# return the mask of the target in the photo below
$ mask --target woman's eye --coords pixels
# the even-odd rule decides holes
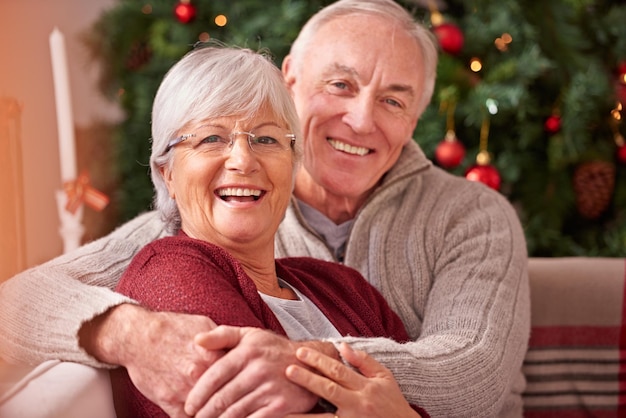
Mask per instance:
[[[275,138],[268,136],[261,136],[256,138],[255,142],[262,145],[273,145],[278,143],[278,142]]]
[[[200,144],[207,143],[213,143],[224,142],[222,138],[218,135],[209,135],[200,141]]]

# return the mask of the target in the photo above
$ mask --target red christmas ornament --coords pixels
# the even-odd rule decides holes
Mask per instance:
[[[623,145],[618,146],[616,151],[616,155],[617,161],[621,164],[622,164],[626,165],[626,144],[621,144]]]
[[[499,190],[501,183],[501,178],[499,173],[497,169],[493,166],[489,164],[479,165],[481,164],[475,164],[467,169],[465,176],[467,180],[481,182],[485,184],[491,188],[495,190]]]
[[[617,100],[626,106],[626,61],[621,61],[618,65],[615,71],[615,77],[616,75],[615,84],[615,88]]]
[[[626,84],[626,61],[623,61],[618,64],[617,71],[617,76],[622,84]]]
[[[196,14],[196,7],[191,4],[189,0],[182,0],[178,3],[177,3],[174,9],[174,13],[176,17],[181,23],[185,24],[191,22],[195,18]]]
[[[544,123],[544,130],[550,134],[555,134],[560,131],[561,125],[561,120],[560,116],[556,115],[551,115],[546,119]]]
[[[436,36],[443,51],[452,55],[456,55],[460,53],[464,44],[464,36],[459,27],[451,23],[443,23],[434,27],[433,31]]]
[[[455,135],[454,131],[448,131],[445,138],[437,145],[435,152],[435,158],[438,164],[443,167],[449,169],[457,167],[462,161],[466,152],[465,148]]]

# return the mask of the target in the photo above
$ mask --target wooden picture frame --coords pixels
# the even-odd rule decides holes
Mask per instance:
[[[24,206],[23,169],[21,142],[21,123],[22,105],[15,98],[0,97],[0,167],[2,167],[2,175],[0,175],[0,283],[26,268],[25,215]]]

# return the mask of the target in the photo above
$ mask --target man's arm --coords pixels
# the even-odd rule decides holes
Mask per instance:
[[[41,265],[20,273],[0,286],[0,335],[4,336],[0,348],[0,356],[8,361],[35,364],[48,359],[61,359],[101,367],[106,365],[80,346],[78,336],[82,326],[115,306],[133,301],[112,291],[124,270],[136,252],[146,244],[164,235],[164,226],[156,212],[150,212],[133,219],[105,237],[83,246],[71,253],[63,255]]]
[[[443,227],[428,229],[422,240],[427,244],[422,263],[414,267],[425,269],[421,277],[432,277],[420,328],[412,327],[414,342],[402,345],[385,339],[344,338],[352,347],[364,351],[391,370],[409,402],[421,406],[433,416],[498,416],[513,410],[521,411],[521,399],[519,395],[524,388],[521,368],[526,351],[530,329],[530,308],[526,245],[519,219],[509,202],[502,196],[481,185],[471,184],[455,192],[457,203],[450,208],[435,207],[430,214],[415,218],[415,224],[424,224],[428,215],[433,224]],[[404,303],[402,291],[387,291],[387,298],[401,318],[410,318],[411,305]],[[401,276],[387,277],[388,290],[407,289],[401,283]],[[415,292],[413,303],[417,305],[419,294]],[[440,202],[450,202],[443,196]],[[481,388],[479,396],[475,388]],[[398,229],[407,227],[397,224]]]
[[[179,417],[185,416],[182,409],[187,393],[200,375],[216,357],[214,353],[196,350],[192,340],[197,333],[213,329],[214,323],[208,318],[201,316],[153,312],[136,305],[134,301],[112,290],[136,253],[148,243],[164,235],[164,225],[155,211],[134,218],[109,235],[16,276],[0,286],[0,356],[8,361],[35,364],[48,359],[58,359],[77,362],[97,367],[125,366],[137,387],[172,416]]]
[[[81,345],[92,355],[99,360],[107,363],[124,365],[135,386],[149,399],[158,405],[172,417],[186,417],[183,410],[185,400],[190,390],[207,367],[222,355],[221,351],[198,350],[193,343],[194,335],[213,329],[216,324],[206,316],[150,311],[137,305],[123,304],[112,308],[103,315],[97,317],[87,325],[82,327],[80,334]]]

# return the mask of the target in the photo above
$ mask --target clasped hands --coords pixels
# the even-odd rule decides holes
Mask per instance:
[[[403,409],[393,416],[419,417],[408,406],[389,371],[364,353],[352,349],[344,343],[339,348],[342,358],[359,371],[346,367],[339,359],[339,354],[332,344],[318,341],[295,342],[266,330],[248,327],[217,326],[205,317],[166,313],[161,313],[163,320],[159,326],[148,327],[152,337],[144,340],[152,342],[127,358],[124,363],[133,382],[145,396],[157,404],[172,417],[233,418],[247,417],[258,418],[280,417],[301,418],[316,405],[320,396],[338,406],[335,413],[310,414],[305,417],[332,417],[336,414],[342,418],[359,417],[387,417],[393,408],[401,405]]]

